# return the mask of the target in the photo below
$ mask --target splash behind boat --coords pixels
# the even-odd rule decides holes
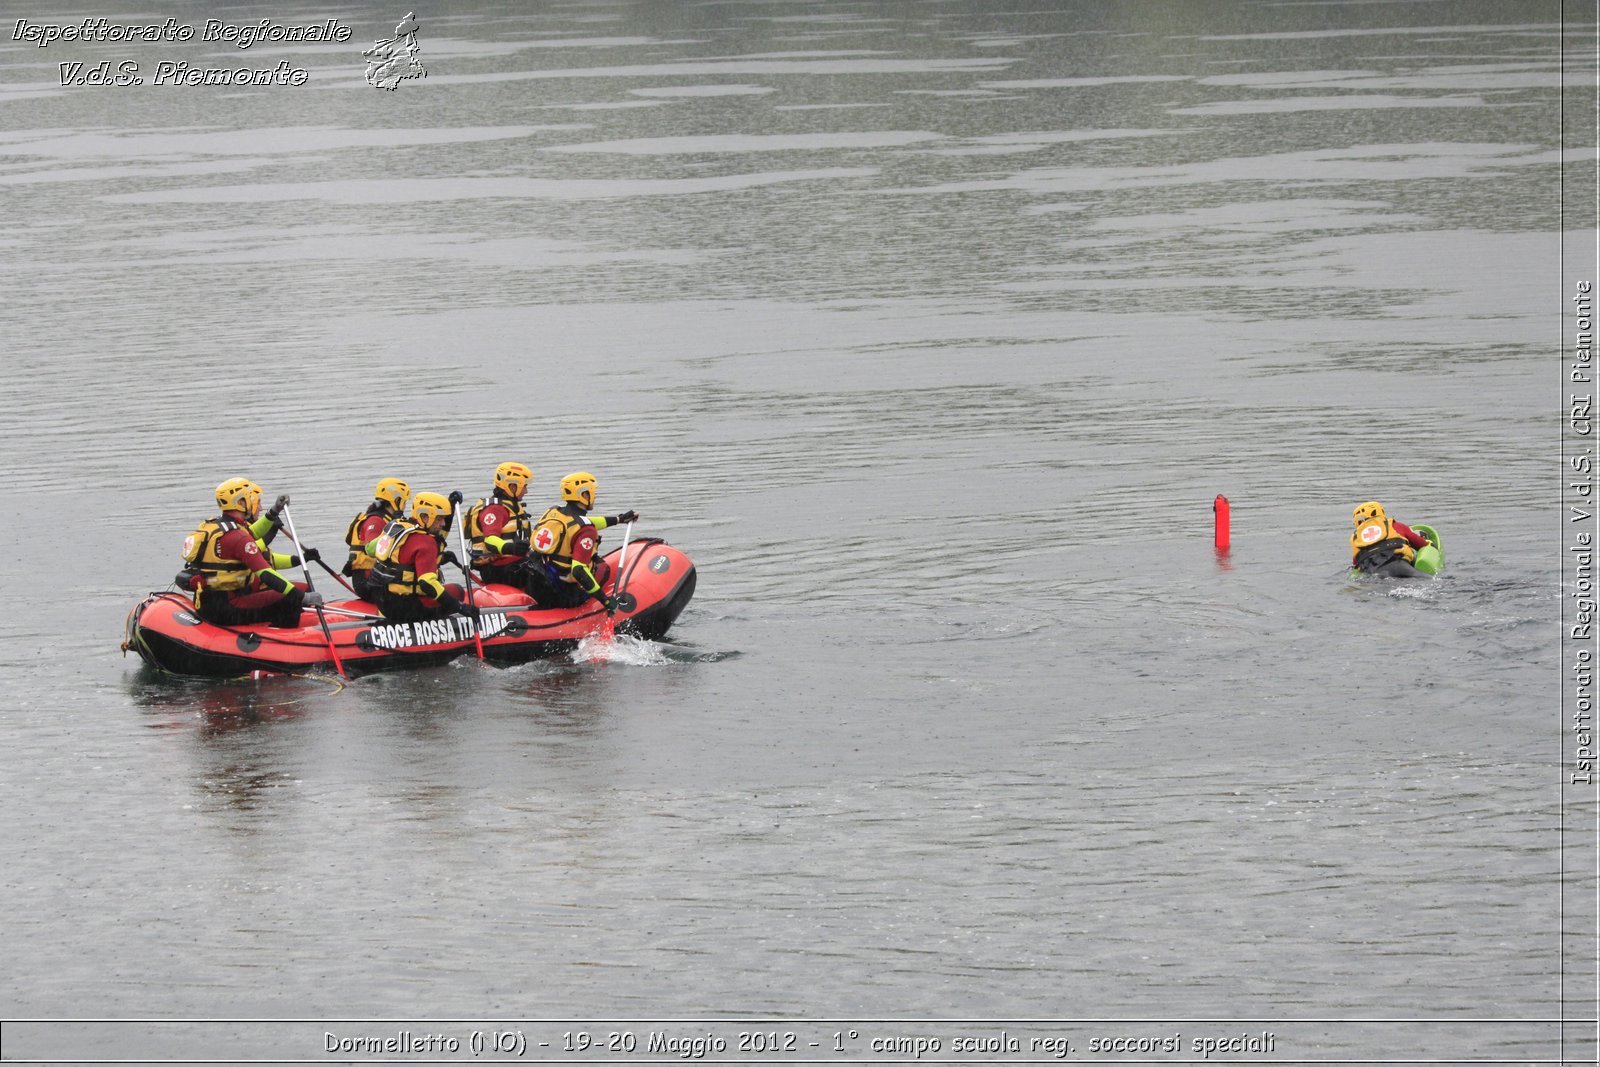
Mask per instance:
[[[154,591],[131,610],[125,623],[124,651],[132,649],[154,667],[174,673],[214,677],[237,677],[260,671],[290,674],[334,669],[329,633],[344,670],[351,675],[445,663],[477,652],[473,619],[458,615],[436,620],[403,623],[384,620],[372,604],[359,600],[334,601],[323,606],[329,634],[325,634],[313,611],[303,611],[299,628],[278,628],[265,624],[224,627],[201,619],[186,594]],[[527,594],[510,586],[490,584],[473,588],[485,660],[504,666],[567,652],[598,631],[606,621],[602,608],[592,600],[576,608],[538,608]],[[689,557],[659,539],[645,539],[629,544],[615,621],[616,631],[656,640],[665,634],[692,596],[697,576]],[[615,572],[622,561],[620,548],[606,557]],[[615,573],[605,588],[609,594],[619,581]]]

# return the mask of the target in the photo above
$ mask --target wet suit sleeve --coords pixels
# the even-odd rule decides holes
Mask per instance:
[[[1426,536],[1415,531],[1406,525],[1398,521],[1394,521],[1393,525],[1396,533],[1401,534],[1413,548],[1421,548],[1431,544]]]
[[[439,551],[437,543],[431,537],[414,533],[408,540],[405,547],[412,548],[409,561],[410,566],[417,574],[417,584],[427,598],[437,599],[445,594],[445,586],[438,573],[439,561]]]
[[[598,547],[600,525],[593,525],[580,529],[573,545],[569,573],[581,589],[590,596],[603,601],[604,597],[592,568],[592,559]]]
[[[477,524],[481,534],[472,539],[473,555],[497,556],[513,554],[506,551],[511,541],[496,531],[504,531],[511,514],[502,506],[497,504],[491,504],[484,507],[478,515]]]
[[[271,589],[282,594],[288,594],[294,587],[293,583],[275,569],[268,568],[259,572],[256,576],[258,587]]]
[[[289,580],[273,568],[272,552],[265,551],[255,538],[251,535],[252,531],[240,529],[231,530],[218,541],[218,553],[224,557],[238,560],[246,565],[252,572],[251,584],[256,588],[268,589],[287,594],[294,586]]]
[[[589,566],[585,563],[574,561],[571,567],[570,572],[580,587],[589,595],[598,599],[604,599],[600,586]]]
[[[264,514],[248,525],[253,536],[263,544],[270,544],[280,529],[277,519],[268,514]]]

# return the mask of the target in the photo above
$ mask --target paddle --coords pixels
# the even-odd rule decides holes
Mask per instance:
[[[350,609],[324,605],[324,611],[328,614],[352,618],[367,619],[382,619],[381,613],[375,612],[367,612]]]
[[[470,550],[465,531],[466,524],[464,520],[458,530],[460,542],[462,546],[462,559],[457,561],[464,578],[468,604],[474,604],[472,578],[470,564]],[[480,661],[484,661],[485,657],[478,618],[473,618],[473,633],[477,655]],[[464,499],[463,494],[458,490],[449,493],[449,498],[454,508],[458,508]]]
[[[300,560],[308,591],[314,592],[314,585],[304,551],[297,536],[287,504],[282,509],[286,527]],[[314,604],[316,615],[327,642],[332,659],[341,678],[347,677],[339,657],[321,603]]]
[[[628,544],[631,533],[631,520],[625,527],[623,540],[619,556],[619,564],[616,571],[616,578],[610,607],[606,611],[605,619],[596,633],[608,643],[614,642],[615,634],[614,612],[621,596],[626,574],[625,567]]]
[[[632,521],[625,525],[623,541],[619,555],[619,561],[611,608],[607,611],[608,619],[613,615],[622,595],[627,577],[626,566],[627,551],[631,532]]]

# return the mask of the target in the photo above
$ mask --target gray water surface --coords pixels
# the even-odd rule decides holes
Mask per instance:
[[[1563,241],[1595,221],[1562,187],[1593,189],[1594,13],[1552,2],[1316,3],[616,3],[419,10],[422,77],[385,92],[364,84],[361,52],[405,13],[377,6],[235,5],[230,22],[343,20],[355,37],[344,45],[0,43],[0,330],[7,369],[0,463],[12,502],[0,624],[6,928],[0,1016],[41,1020],[816,1020],[819,1041],[853,1020],[1063,1020],[1081,1060],[1094,1034],[1275,1032],[1277,1059],[1593,1060],[1593,1012],[1593,792],[1567,789],[1559,624]],[[298,532],[330,554],[380,476],[481,495],[506,459],[530,463],[540,502],[575,468],[599,475],[602,511],[633,509],[697,563],[697,594],[666,641],[498,671],[471,662],[338,685],[328,677],[209,683],[158,676],[117,651],[123,615],[178,568],[178,547],[229,475],[291,494]],[[322,1055],[320,1026],[293,1033],[259,1022],[226,1051],[140,1023],[109,1029],[8,1026],[5,1058]],[[1360,584],[1345,577],[1350,508],[1366,498],[1443,532],[1449,567],[1437,582]],[[305,87],[59,87],[59,60],[304,66]],[[1234,502],[1232,554],[1212,551],[1212,497]],[[93,5],[33,22],[148,16]]]

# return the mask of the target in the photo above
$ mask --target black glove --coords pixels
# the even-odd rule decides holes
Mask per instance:
[[[480,611],[476,606],[464,603],[448,592],[439,598],[439,602],[451,613],[463,615],[476,620],[480,618]]]
[[[501,554],[515,556],[526,556],[530,549],[530,542],[520,539],[513,539],[504,542]]]
[[[282,511],[290,502],[290,498],[286,493],[277,497],[274,503],[268,510],[266,514],[267,518],[276,523]]]
[[[465,499],[460,490],[453,490],[448,495],[448,499],[452,505],[459,505]]]
[[[615,523],[622,524],[636,522],[639,518],[638,512],[634,510],[629,510],[617,516]]]
[[[608,615],[614,613],[617,603],[616,597],[596,593],[595,598]]]
[[[340,572],[345,577],[354,577],[354,572],[352,564],[348,560],[341,569]]]
[[[446,550],[438,556],[438,564],[442,566],[449,564],[460,567],[460,562],[457,556],[450,550]]]
[[[304,560],[307,562],[317,562],[321,559],[319,550],[314,547],[309,547],[304,550]]]

